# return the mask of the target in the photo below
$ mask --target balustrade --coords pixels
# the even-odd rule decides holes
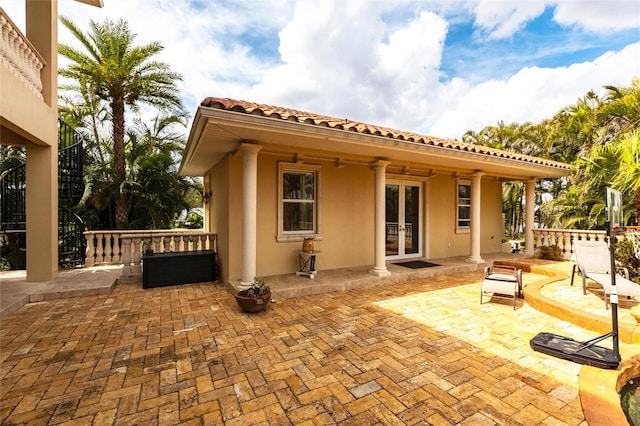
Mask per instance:
[[[606,232],[597,230],[584,230],[562,229],[544,229],[538,228],[533,230],[534,236],[534,246],[536,249],[542,246],[558,246],[562,253],[563,257],[567,260],[571,259],[573,254],[573,242],[576,240],[588,240],[599,241],[607,239]]]
[[[41,56],[28,40],[17,27],[1,7],[0,10],[0,63],[7,67],[15,75],[37,96],[43,100],[43,86],[40,74],[46,63]]]
[[[85,266],[91,266],[103,264],[124,264],[122,276],[137,275],[141,273],[141,265],[142,255],[148,250],[158,253],[206,250],[212,250],[217,252],[217,241],[215,233],[206,233],[201,230],[152,230],[146,231],[140,230],[120,231],[116,230],[100,231],[88,231],[84,233],[86,241],[86,251]]]

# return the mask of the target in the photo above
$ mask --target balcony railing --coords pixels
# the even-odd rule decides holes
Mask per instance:
[[[564,229],[534,229],[534,247],[537,249],[543,246],[558,246],[561,251],[563,256],[567,260],[571,260],[573,253],[573,241],[578,240],[590,240],[599,241],[607,239],[606,232],[602,231],[574,230]],[[640,227],[627,227],[625,231],[637,233],[640,232]]]
[[[41,71],[46,64],[42,57],[17,27],[2,8],[0,8],[0,25],[1,29],[0,40],[0,62],[10,70],[14,74],[37,96],[43,100],[43,86],[40,74]]]
[[[84,233],[86,241],[86,251],[85,266],[91,266],[103,264],[123,264],[122,277],[138,276],[141,272],[142,255],[146,251],[151,249],[154,253],[171,252],[182,252],[204,250],[212,250],[217,252],[217,238],[215,233],[206,233],[201,230],[170,230],[136,230],[124,231],[118,230],[96,231],[88,231]]]

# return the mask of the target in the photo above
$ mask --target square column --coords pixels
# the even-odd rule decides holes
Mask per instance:
[[[35,145],[30,143],[27,146],[26,181],[26,193],[27,251],[26,255],[27,281],[47,281],[55,278],[58,270],[58,184],[57,175],[58,171],[57,150],[56,143],[51,147]]]

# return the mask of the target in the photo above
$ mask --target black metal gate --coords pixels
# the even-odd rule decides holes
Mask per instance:
[[[25,196],[26,182],[25,165],[23,164],[8,170],[0,176],[0,229],[2,232],[13,231],[23,231],[26,227],[26,201]]]
[[[83,141],[81,135],[61,120],[58,120],[58,212],[59,267],[71,267],[83,264],[85,255],[84,224],[79,216],[72,211],[81,199],[84,191],[83,172]],[[6,236],[17,233],[25,234],[26,226],[26,180],[25,163],[7,171],[0,176],[0,231]]]

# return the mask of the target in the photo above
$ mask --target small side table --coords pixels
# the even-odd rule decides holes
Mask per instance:
[[[304,251],[300,250],[298,251],[293,251],[298,255],[299,265],[299,269],[296,273],[297,276],[306,276],[313,280],[317,272],[315,269],[315,262],[316,256],[322,251]]]

